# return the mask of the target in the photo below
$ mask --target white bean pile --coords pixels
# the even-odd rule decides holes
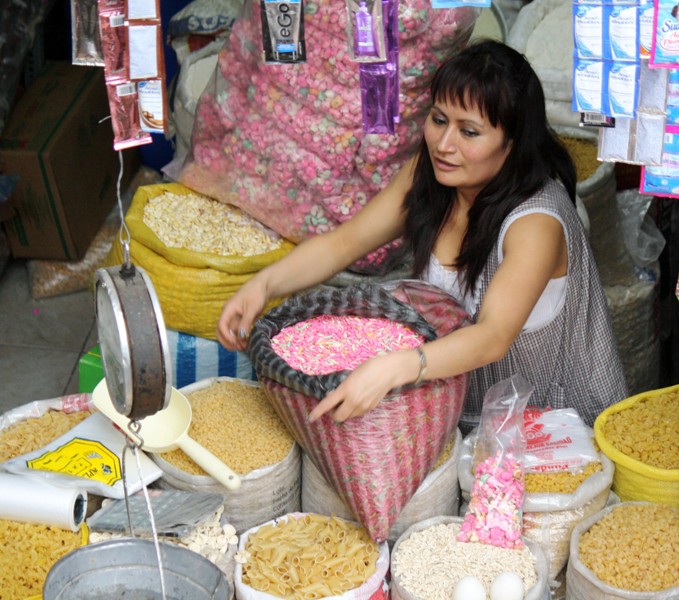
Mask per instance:
[[[161,541],[171,543],[191,550],[203,556],[225,572],[230,572],[234,566],[234,557],[237,549],[238,539],[235,528],[230,524],[221,524],[222,506],[212,516],[198,524],[187,534],[181,537],[165,536],[158,536]],[[128,535],[120,533],[91,531],[89,535],[89,543],[129,537]],[[143,539],[152,539],[151,533],[137,536]]]
[[[206,252],[226,256],[252,256],[278,249],[282,244],[281,238],[238,208],[198,194],[192,193],[184,195],[168,191],[149,199],[143,210],[143,221],[167,247],[183,248],[198,252]]]
[[[534,557],[528,547],[520,549],[506,549],[481,543],[459,542],[455,539],[461,526],[456,523],[434,525],[424,530],[413,532],[410,536],[399,543],[392,561],[393,574],[399,578],[400,585],[415,597],[424,600],[450,600],[454,586],[463,576],[470,575],[480,580],[489,594],[492,581],[499,574],[506,571],[513,571],[522,578],[526,591],[537,583]]]

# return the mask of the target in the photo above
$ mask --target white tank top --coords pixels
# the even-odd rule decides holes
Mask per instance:
[[[458,275],[458,271],[444,267],[433,253],[430,258],[428,267],[422,278],[444,290],[456,299],[470,315],[474,316],[479,303],[479,289],[467,294],[463,294]],[[535,330],[547,324],[556,316],[563,306],[568,275],[554,279],[550,279],[523,327],[522,331],[528,331]],[[503,257],[502,249],[504,237],[509,226],[517,219],[528,214],[539,212],[552,216],[560,222],[564,231],[564,235],[568,235],[563,222],[559,216],[551,211],[532,209],[520,213],[513,216],[505,222],[499,236],[498,251],[498,263],[502,263]]]

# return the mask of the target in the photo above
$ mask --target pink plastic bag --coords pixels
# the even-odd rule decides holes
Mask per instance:
[[[296,243],[333,228],[351,217],[381,189],[416,149],[429,102],[428,89],[430,79],[439,63],[465,46],[481,9],[470,7],[434,10],[427,0],[401,0],[399,10],[400,120],[393,135],[364,134],[358,63],[353,61],[346,35],[346,3],[324,0],[306,2],[304,26],[307,52],[307,62],[292,64],[265,64],[262,58],[260,3],[247,0],[244,15],[235,24],[219,58],[213,79],[199,99],[189,157],[180,165],[169,165],[165,170],[169,176],[206,195],[237,206],[278,233]],[[352,268],[363,273],[383,273],[392,269],[395,243],[377,250]]]

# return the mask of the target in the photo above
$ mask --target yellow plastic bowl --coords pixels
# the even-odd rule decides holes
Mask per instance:
[[[621,452],[610,443],[603,434],[603,429],[608,418],[614,414],[630,408],[637,403],[646,399],[679,391],[679,384],[670,387],[644,392],[628,398],[617,403],[604,410],[596,419],[594,425],[595,438],[602,452],[615,463],[615,469],[612,488],[622,501],[644,501],[668,504],[679,508],[679,469],[664,469],[648,465]]]

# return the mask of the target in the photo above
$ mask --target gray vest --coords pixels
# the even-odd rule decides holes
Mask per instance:
[[[525,377],[535,388],[528,405],[555,408],[575,408],[588,425],[592,426],[595,419],[602,410],[628,396],[624,373],[612,327],[606,299],[589,243],[575,207],[560,182],[551,181],[541,191],[512,211],[508,217],[536,208],[553,212],[562,219],[568,234],[568,274],[563,308],[552,321],[536,330],[521,332],[505,356],[500,360],[475,370],[471,375],[460,427],[465,434],[478,423],[485,394],[492,385],[518,373]],[[480,277],[480,300],[484,297],[489,284],[498,268],[498,240]],[[480,301],[472,317],[476,320],[480,307]]]

